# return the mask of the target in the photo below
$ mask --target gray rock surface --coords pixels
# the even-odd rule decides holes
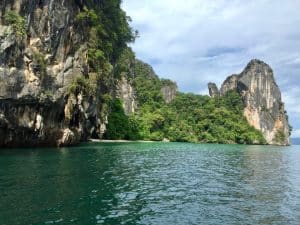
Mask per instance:
[[[223,83],[220,89],[220,95],[224,95],[227,91],[231,90],[235,90],[236,88],[237,83],[238,79],[239,76],[235,74],[234,74],[230,76],[226,78],[226,79]]]
[[[124,76],[122,76],[118,83],[117,96],[121,99],[123,103],[123,107],[126,114],[128,115],[135,112],[137,108],[137,103],[135,99],[135,92],[133,86],[128,79]]]
[[[241,95],[244,103],[244,114],[250,124],[262,132],[267,142],[274,145],[289,145],[290,143],[289,139],[290,133],[288,119],[281,97],[281,93],[279,88],[275,81],[272,69],[267,64],[259,60],[255,59],[250,61],[242,73],[238,75],[232,75],[225,80],[220,89],[221,95],[223,95],[230,90],[235,90]]]
[[[209,95],[214,98],[217,97],[221,96],[220,95],[219,89],[218,88],[216,84],[214,83],[208,83]]]
[[[74,20],[82,5],[82,1],[76,1],[46,0],[42,1],[30,0],[6,0],[0,2],[0,133],[0,147],[33,146],[62,146],[75,144],[92,136],[101,136],[105,130],[106,116],[99,106],[100,101],[98,97],[85,96],[80,93],[76,96],[68,94],[68,88],[74,79],[79,76],[87,76],[88,71],[87,56],[87,44],[83,38],[86,34],[76,28]],[[11,25],[5,23],[4,16],[9,10],[13,10],[26,19],[26,34],[23,38],[16,35]]]
[[[158,86],[160,85],[160,91],[164,100],[166,103],[170,103],[176,96],[178,90],[178,86],[175,82],[168,79],[162,79],[157,75],[152,67],[152,66],[137,59],[135,59],[131,66],[135,70],[129,75],[133,80],[137,77],[141,76],[145,78],[146,79],[150,80]]]
[[[161,93],[162,93],[164,100],[166,103],[170,103],[176,96],[178,89],[177,85],[174,83],[168,83],[170,84],[165,84],[161,89]]]

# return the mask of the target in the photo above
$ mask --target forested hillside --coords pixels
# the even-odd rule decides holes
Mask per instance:
[[[123,54],[119,63],[120,73],[125,74],[132,82],[138,104],[136,113],[125,115],[120,98],[112,101],[112,110],[108,117],[108,129],[105,137],[109,139],[128,139],[153,140],[157,141],[166,140],[181,142],[223,143],[258,144],[264,144],[266,143],[260,131],[257,130],[250,126],[243,114],[243,103],[240,95],[234,91],[230,91],[223,96],[218,98],[214,98],[188,93],[177,92],[169,103],[165,101],[162,89],[165,86],[177,86],[174,82],[164,79],[160,79],[149,65],[145,64],[140,61],[135,59],[133,52],[128,48]]]

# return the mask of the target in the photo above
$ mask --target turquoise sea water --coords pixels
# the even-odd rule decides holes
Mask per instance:
[[[72,148],[58,149],[28,149],[6,150],[0,149],[0,225],[59,224],[110,224],[114,225],[125,224],[182,225],[186,224],[223,225],[268,224],[281,225],[300,225],[300,146],[283,147],[265,146],[217,145],[208,145],[177,143],[91,143]]]

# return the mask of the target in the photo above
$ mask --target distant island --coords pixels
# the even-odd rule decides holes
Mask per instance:
[[[17,0],[0,2],[0,22],[0,147],[59,146],[68,146],[92,139],[107,139],[146,140],[203,143],[290,145],[289,138],[291,131],[280,90],[275,81],[272,69],[264,62],[256,59],[252,60],[240,74],[231,76],[226,79],[220,89],[213,83],[208,84],[210,96],[205,96],[179,92],[176,83],[167,79],[160,79],[155,73],[151,66],[137,59],[128,44],[136,39],[137,33],[129,26],[127,14],[120,8],[120,1],[75,1],[64,6],[54,1],[52,5],[41,5],[36,2],[28,1],[21,3]]]

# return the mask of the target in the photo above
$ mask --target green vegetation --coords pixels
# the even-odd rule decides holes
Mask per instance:
[[[105,61],[105,58],[112,63],[116,62],[119,58],[124,49],[127,47],[127,43],[134,41],[136,34],[128,24],[131,18],[125,15],[127,14],[120,8],[121,0],[103,0],[101,3],[101,7],[92,9],[89,9],[86,5],[83,9],[76,17],[76,23],[81,30],[84,31],[84,35],[88,39],[89,43],[89,47],[91,50],[90,56],[94,55],[96,59],[100,59],[101,62]]]
[[[89,73],[86,77],[76,78],[69,88],[70,92],[78,92],[83,91],[87,94],[103,95],[108,94],[111,86],[114,82],[113,77],[113,66],[120,57],[122,53],[126,48],[128,43],[134,41],[135,37],[135,33],[129,25],[128,23],[130,19],[120,7],[121,1],[119,0],[104,0],[99,4],[95,4],[90,1],[86,1],[85,5],[75,18],[75,24],[77,24],[77,28],[82,35],[82,38],[86,39],[88,46],[88,53],[87,51],[89,69]]]
[[[136,115],[136,120],[139,122],[140,134],[144,139],[151,140],[160,140],[166,138],[172,141],[185,142],[221,143],[260,144],[265,144],[265,141],[261,133],[249,125],[242,113],[242,101],[240,96],[234,92],[229,92],[223,97],[214,99],[207,96],[202,96],[191,94],[187,94],[179,93],[173,101],[169,104],[163,104],[158,107],[157,105],[147,104],[143,105],[139,115]]]
[[[110,110],[108,118],[107,132],[105,133],[104,138],[113,140],[120,139],[138,140],[140,137],[138,133],[138,126],[135,120],[132,118],[126,115],[125,114],[121,101],[117,99],[110,101]]]
[[[51,87],[53,82],[53,77],[50,76],[47,71],[47,63],[45,57],[45,55],[37,50],[33,50],[32,52],[33,66],[34,64],[33,69],[34,71],[39,77],[44,90],[49,91],[49,87]]]
[[[137,126],[138,137],[144,140],[151,140],[160,141],[166,138],[171,141],[182,142],[222,143],[233,144],[231,143],[248,144],[267,144],[261,132],[249,125],[243,114],[243,103],[240,95],[234,91],[230,91],[224,96],[217,98],[213,98],[193,94],[177,93],[176,97],[168,105],[165,102],[160,89],[165,86],[174,86],[174,82],[168,80],[160,79],[154,72],[151,67],[135,59],[131,50],[127,48],[117,65],[119,75],[123,73],[133,84],[136,91],[136,98],[138,102],[138,110],[135,114],[130,115],[131,119]],[[124,112],[119,110],[120,115],[114,114],[114,117],[120,118]],[[109,119],[109,123],[117,119]],[[122,138],[127,137],[123,132]],[[129,75],[134,73],[134,77]],[[121,132],[121,127],[118,128]]]
[[[158,107],[164,103],[163,97],[161,91],[162,84],[161,80],[157,77],[152,69],[149,65],[147,65],[140,61],[136,61],[135,65],[134,66],[134,71],[135,77],[133,81],[136,92],[136,94],[137,100],[140,106],[147,105],[157,106]]]
[[[39,98],[40,102],[50,101],[53,100],[54,96],[53,92],[52,92],[48,90],[44,90],[40,95]]]
[[[38,51],[33,51],[33,58],[35,66],[35,71],[36,69],[39,73],[41,80],[46,78],[47,74],[47,64],[45,58],[45,56],[41,53]]]
[[[266,143],[261,133],[257,130],[249,125],[242,112],[242,101],[240,96],[234,92],[228,92],[225,96],[217,99],[199,95],[178,93],[175,99],[169,104],[162,104],[150,102],[141,106],[138,113],[132,116],[132,121],[138,125],[138,135],[134,136],[146,140],[151,140],[160,141],[167,137],[170,141],[183,142],[221,143],[231,144],[235,143],[244,144],[264,144]],[[114,121],[114,124],[121,124],[121,118],[124,113],[121,110],[113,111],[113,119],[109,119],[109,126],[111,121]],[[122,126],[117,129],[123,134],[121,138],[126,138],[126,130],[129,130],[126,125],[128,119],[123,118],[125,130],[122,130]],[[115,122],[116,118],[120,118],[119,122]]]
[[[77,94],[81,93],[85,95],[91,95],[92,93],[91,94],[92,89],[91,89],[89,80],[82,76],[75,78],[71,84],[70,85],[68,90],[70,94],[79,95]]]
[[[160,141],[164,139],[181,142],[226,143],[257,144],[264,144],[265,140],[260,132],[250,126],[243,115],[243,106],[241,97],[236,92],[229,92],[224,96],[216,98],[191,94],[178,93],[171,103],[166,104],[162,91],[163,87],[176,87],[175,83],[169,80],[159,78],[150,66],[136,59],[132,50],[127,47],[128,43],[133,42],[138,34],[129,25],[130,19],[121,8],[121,0],[101,0],[96,5],[94,0],[79,1],[78,4],[80,9],[74,21],[76,32],[83,43],[82,48],[82,54],[87,56],[87,65],[83,67],[83,72],[74,77],[68,88],[68,94],[75,96],[81,94],[91,101],[96,101],[98,117],[103,122],[108,115],[107,131],[103,137],[109,139],[125,139],[134,140],[139,139]],[[138,108],[137,112],[131,115],[126,115],[121,102],[116,96],[115,90],[116,84],[122,76],[126,77],[134,87]],[[41,95],[41,99],[48,100],[53,98],[53,93],[47,89],[52,78],[47,73],[47,63],[43,54],[37,50],[33,53],[34,71],[39,75],[45,91]],[[24,18],[14,11],[8,11],[4,16],[5,23],[11,26],[17,38],[23,38],[26,34],[26,22]],[[283,132],[278,132],[275,138],[278,142],[285,139]],[[72,103],[65,118],[72,120]]]
[[[7,11],[5,15],[4,16],[5,22],[9,25],[11,25],[15,34],[18,38],[24,37],[26,34],[26,26],[25,22],[26,22],[24,17],[23,17],[17,13],[13,11]]]
[[[280,143],[284,143],[286,139],[286,138],[285,134],[283,130],[278,130],[276,133],[274,138],[275,142]]]
[[[138,139],[149,140],[162,140],[166,138],[172,141],[189,142],[259,144],[265,143],[262,134],[247,123],[242,111],[243,107],[241,98],[237,93],[229,92],[225,96],[218,98],[213,98],[191,94],[178,93],[175,99],[168,104],[165,103],[161,89],[166,86],[176,86],[172,81],[161,79],[155,74],[151,67],[135,59],[135,55],[126,45],[134,40],[137,34],[128,24],[130,19],[120,7],[121,0],[104,0],[96,6],[87,0],[76,18],[77,28],[88,44],[87,48],[88,74],[75,78],[69,88],[69,92],[76,95],[80,93],[84,95],[96,97],[99,102],[99,115],[102,120],[108,115],[107,131],[103,137],[107,139],[127,139],[134,140]],[[112,91],[120,76],[125,76],[134,86],[138,108],[137,112],[131,115],[126,115],[119,99],[110,97],[115,95]]]
[[[130,18],[126,16],[125,12],[120,8],[121,0],[103,0],[97,4],[89,0],[84,2],[80,12],[77,15],[75,19],[76,28],[81,37],[87,44],[87,53],[88,71],[83,75],[77,76],[69,86],[68,93],[76,95],[81,94],[95,101],[99,102],[98,111],[100,119],[104,121],[107,114],[110,112],[108,131],[105,137],[113,139],[118,138],[134,139],[134,135],[130,135],[130,130],[126,124],[130,124],[130,118],[126,116],[120,108],[120,104],[111,100],[111,91],[116,83],[115,74],[115,70],[114,66],[121,56],[123,51],[126,50],[128,43],[134,41],[136,34],[129,25]],[[128,132],[123,138],[124,129],[121,128],[125,126]],[[124,119],[124,123],[119,122]],[[120,128],[119,124],[123,125]]]

